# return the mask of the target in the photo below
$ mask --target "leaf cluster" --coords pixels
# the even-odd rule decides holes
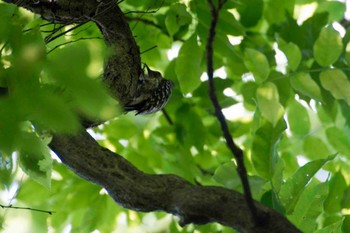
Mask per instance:
[[[301,0],[286,1],[272,0],[254,0],[250,1],[227,1],[219,17],[214,46],[215,86],[220,105],[224,109],[233,138],[245,152],[245,160],[254,198],[283,214],[304,232],[350,232],[348,212],[350,172],[349,162],[350,150],[349,110],[350,100],[349,51],[350,32],[347,27],[342,34],[336,26],[344,19],[345,4],[341,2]],[[16,177],[18,162],[29,177],[52,189],[48,191],[30,180],[21,180],[17,201],[36,207],[54,209],[57,213],[50,217],[50,226],[60,230],[70,223],[75,232],[89,232],[97,229],[103,232],[127,229],[150,229],[154,232],[166,229],[171,232],[192,232],[196,229],[205,232],[233,232],[217,224],[200,227],[189,226],[181,229],[170,217],[160,213],[143,214],[124,210],[114,205],[111,199],[98,188],[78,179],[56,162],[52,163],[52,158],[46,145],[49,139],[44,132],[74,133],[79,127],[80,115],[104,119],[116,113],[105,91],[96,79],[102,68],[103,56],[107,53],[101,41],[95,40],[81,41],[63,46],[47,55],[47,51],[59,44],[79,38],[98,35],[98,29],[90,23],[79,28],[47,45],[43,42],[47,32],[40,26],[43,21],[12,6],[0,4],[0,16],[6,20],[0,20],[0,88],[6,89],[9,94],[0,98],[0,147],[1,151],[0,176],[4,190],[19,181]],[[207,93],[208,87],[205,71],[205,48],[210,22],[210,9],[206,1],[194,0],[186,4],[181,1],[141,1],[125,0],[119,4],[127,19],[142,53],[142,61],[176,83],[176,88],[166,109],[172,121],[172,125],[161,113],[148,116],[121,115],[93,131],[100,144],[122,155],[142,171],[155,174],[174,173],[192,182],[207,185],[218,185],[231,189],[242,191],[241,183],[235,169],[235,164],[226,146]],[[301,6],[316,2],[315,12],[302,21],[298,16]],[[36,226],[48,227],[42,216],[32,218]],[[50,24],[45,29],[51,32],[55,26]],[[82,227],[81,222],[90,222]]]

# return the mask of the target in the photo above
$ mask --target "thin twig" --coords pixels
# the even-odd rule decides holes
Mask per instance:
[[[6,209],[6,208],[9,209],[15,209],[26,210],[38,212],[46,213],[50,215],[51,215],[56,212],[54,211],[50,211],[33,208],[25,207],[20,207],[9,205],[4,205],[0,204],[0,207]]]
[[[153,49],[157,48],[157,45],[156,45],[152,46],[152,47],[145,50],[139,53],[141,54],[145,53]]]
[[[142,14],[147,14],[145,13],[150,14],[158,12],[155,10],[151,11],[129,11],[124,13],[124,15],[135,13]]]
[[[49,32],[51,33],[47,36],[46,36],[44,40],[46,44],[49,43],[49,42],[54,34],[62,29],[69,24],[63,24],[58,26],[60,27],[56,28],[56,23],[54,26],[54,29]]]
[[[8,42],[7,40],[0,49],[0,58],[1,56],[1,55],[6,46],[7,46]]]
[[[143,23],[149,25],[153,26],[159,29],[161,29],[160,25],[157,24],[150,20],[142,18],[143,17],[135,17],[125,16],[125,18],[129,21],[138,21]]]
[[[60,33],[57,35],[53,37],[46,37],[45,39],[45,43],[47,44],[58,38],[63,35],[78,28],[86,23],[87,22],[82,22],[84,23],[79,23],[79,24],[61,33]]]
[[[168,114],[165,109],[162,109],[162,112],[167,121],[170,125],[173,125],[173,121],[172,120]]]
[[[84,37],[74,40],[70,40],[72,41],[65,42],[61,44],[57,45],[46,53],[48,54],[52,52],[56,49],[62,46],[72,43],[77,42],[81,40],[96,39],[102,39],[100,40],[104,39],[100,37],[93,37],[85,38]]]
[[[225,117],[222,112],[221,107],[217,98],[215,91],[213,76],[214,69],[213,68],[213,44],[215,36],[215,28],[218,22],[219,12],[225,1],[223,0],[219,0],[217,8],[214,4],[212,0],[208,0],[210,7],[212,16],[206,48],[207,69],[209,88],[208,92],[213,105],[215,110],[215,114],[217,118],[220,123],[222,131],[228,147],[231,151],[237,162],[237,171],[240,177],[244,191],[246,201],[249,208],[251,212],[252,218],[256,225],[260,223],[259,218],[256,207],[253,200],[250,188],[246,169],[244,163],[243,151],[235,144],[232,137],[227,124]]]

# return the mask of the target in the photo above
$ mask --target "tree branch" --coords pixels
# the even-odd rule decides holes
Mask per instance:
[[[220,123],[222,131],[228,147],[233,155],[236,159],[237,163],[237,171],[240,177],[243,187],[246,201],[250,210],[253,221],[258,225],[264,222],[264,217],[261,212],[258,215],[251,192],[247,176],[247,172],[244,163],[244,157],[243,152],[234,142],[225,119],[215,92],[215,87],[213,77],[213,44],[215,37],[215,28],[217,24],[220,10],[225,1],[219,0],[217,8],[214,4],[212,0],[208,0],[210,7],[212,16],[206,48],[207,69],[208,77],[209,88],[208,92],[213,105],[215,110],[215,114],[217,118]]]
[[[39,209],[27,207],[21,207],[9,205],[4,205],[0,204],[0,207],[4,209],[11,209],[26,210],[33,211],[37,212],[46,213],[50,215],[51,215],[56,212],[55,211],[51,211]]]
[[[180,224],[183,225],[191,223],[200,224],[204,224],[212,222],[217,222],[243,232],[262,233],[284,232],[285,233],[299,232],[288,220],[275,211],[264,206],[257,202],[255,203],[259,211],[265,213],[267,217],[265,222],[257,227],[247,216],[251,213],[242,195],[238,192],[219,187],[193,185],[184,179],[174,175],[153,175],[142,173],[121,156],[112,152],[107,149],[100,146],[88,133],[84,131],[80,135],[74,136],[67,136],[55,135],[50,145],[51,149],[59,156],[63,163],[80,176],[105,188],[113,199],[122,206],[126,208],[144,212],[155,211],[164,211],[180,217]]]
[[[61,158],[63,163],[80,176],[105,188],[113,199],[123,207],[135,210],[147,212],[152,211],[164,211],[180,217],[180,224],[184,225],[189,223],[202,224],[213,222],[217,222],[243,232],[276,233],[283,232],[288,233],[300,232],[287,219],[275,211],[255,202],[256,208],[267,216],[264,223],[260,225],[254,224],[248,217],[250,210],[244,199],[244,195],[221,187],[201,186],[193,185],[187,181],[175,175],[153,175],[142,173],[121,156],[102,147],[84,130],[76,135],[54,135],[49,147]],[[122,103],[127,103],[135,94],[137,86],[137,81],[141,71],[140,56],[139,50],[124,16],[115,1],[109,0],[94,1],[96,0],[75,1],[71,0],[43,1],[36,2],[31,0],[16,1],[4,0],[17,4],[43,16],[48,21],[62,23],[78,23],[92,20],[98,25],[112,54],[108,59],[104,72],[104,80],[112,95]]]

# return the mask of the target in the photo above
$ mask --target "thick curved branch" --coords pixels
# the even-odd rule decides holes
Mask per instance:
[[[203,186],[196,186],[175,175],[151,175],[143,173],[135,168],[135,167],[122,157],[100,146],[88,133],[84,131],[80,135],[74,136],[54,136],[50,146],[53,151],[57,154],[66,165],[78,175],[105,188],[113,199],[123,207],[139,211],[149,212],[150,211],[164,211],[176,215],[180,217],[180,224],[184,225],[189,223],[202,224],[213,222],[217,222],[236,229],[242,232],[271,233],[276,232],[282,232],[286,233],[299,232],[289,221],[273,210],[266,207],[257,202],[255,203],[259,212],[264,213],[266,220],[262,225],[255,226],[249,217],[250,211],[245,201],[244,196],[240,193],[219,187]]]
[[[256,202],[257,210],[266,216],[264,223],[257,226],[248,217],[250,212],[242,194],[224,188],[216,187],[195,186],[175,175],[154,175],[144,174],[122,157],[100,146],[87,132],[83,131],[78,135],[73,136],[63,135],[54,135],[50,147],[70,169],[80,176],[105,188],[115,201],[126,208],[142,211],[165,211],[180,217],[182,225],[190,223],[203,224],[211,222],[217,222],[245,232],[274,233],[284,232],[288,233],[299,232],[286,218],[274,211]],[[126,103],[134,96],[140,71],[140,60],[139,51],[131,32],[121,11],[114,1],[96,0],[75,1],[71,0],[43,1],[16,1],[6,0],[6,2],[15,3],[41,15],[46,19],[53,22],[68,23],[78,23],[92,20],[97,23],[102,32],[107,45],[111,48],[112,55],[108,58],[104,76],[106,84],[113,95],[123,103]]]

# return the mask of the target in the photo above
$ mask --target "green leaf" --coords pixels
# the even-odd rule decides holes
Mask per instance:
[[[28,115],[28,119],[32,121],[35,125],[56,131],[57,132],[73,133],[77,131],[80,126],[78,118],[76,115],[62,99],[56,95],[52,93],[43,90],[36,93],[32,93],[31,98],[26,98],[23,96],[22,101],[20,105],[23,112]]]
[[[299,168],[282,186],[279,194],[281,203],[285,208],[287,214],[292,214],[301,194],[304,192],[305,188],[309,182],[312,178],[323,165],[327,162],[334,159],[336,155],[332,155],[325,159],[321,159],[312,161]]]
[[[96,80],[92,79],[87,76],[87,68],[90,63],[90,56],[86,45],[82,44],[75,44],[77,45],[70,46],[56,52],[52,56],[48,68],[49,77],[48,78],[50,82],[56,82],[64,88],[66,97],[69,101],[70,106],[75,108],[85,115],[94,119],[108,119],[118,114],[118,107],[114,100],[108,94],[105,87],[101,84],[100,80]]]
[[[32,179],[49,189],[51,188],[51,178],[52,160],[49,148],[41,142],[41,141],[37,136],[32,133],[23,134],[23,136],[21,139],[22,147],[19,153],[19,161],[20,166],[25,173]]]
[[[346,6],[345,2],[335,1],[323,1],[318,3],[318,8],[317,6],[316,12],[326,12],[329,14],[329,18],[328,22],[331,23],[332,23],[335,21],[339,21],[343,19],[346,10]]]
[[[237,103],[238,102],[234,99],[225,95],[224,94],[224,90],[232,86],[233,82],[231,79],[222,79],[218,78],[214,80],[216,94],[218,98],[220,106],[223,108],[229,107]],[[200,86],[193,92],[193,98],[194,98],[198,99],[198,103],[197,101],[198,106],[209,109],[212,109],[212,103],[209,97],[208,99],[208,87],[209,83],[207,79],[206,81],[201,82]]]
[[[271,182],[272,186],[272,189],[275,195],[276,194],[280,191],[280,189],[283,183],[283,173],[286,166],[286,165],[283,159],[278,159],[278,160],[274,168],[273,175]]]
[[[328,183],[324,182],[316,185],[308,185],[303,192],[300,197],[295,207],[293,214],[289,217],[294,224],[300,229],[304,232],[313,232],[316,228],[317,224],[316,220],[323,210],[323,203],[328,193]]]
[[[252,72],[254,76],[256,82],[260,83],[267,79],[268,75],[269,75],[270,69],[268,61],[265,55],[262,53],[254,49],[247,48],[244,52],[244,63],[248,70]]]
[[[321,229],[314,231],[314,233],[340,233],[347,232],[345,229],[343,232],[342,228],[344,219],[341,220],[336,222]]]
[[[275,163],[277,156],[277,149],[281,135],[286,130],[286,124],[284,120],[280,120],[274,128],[272,124],[265,122],[256,132],[253,138],[252,147],[252,161],[255,169],[260,176],[266,179],[270,180],[274,172]]]
[[[257,83],[250,81],[242,84],[240,92],[242,93],[244,100],[244,102],[245,108],[255,110],[256,104],[255,100],[256,98],[256,91],[258,87]]]
[[[279,100],[279,96],[277,88],[273,83],[269,82],[262,85],[257,89],[256,93],[257,103],[260,111],[263,117],[265,117],[274,127],[284,114],[284,109],[282,105],[280,104]]]
[[[319,65],[327,67],[331,65],[335,62],[336,62],[340,55],[341,55],[343,47],[342,40],[342,39],[338,31],[337,31],[332,27],[327,27],[322,29],[318,38],[315,43],[313,48],[314,52],[314,57]]]
[[[350,87],[350,83],[346,75],[343,71],[338,69],[333,69],[335,70],[330,70],[322,71],[320,74],[320,78],[322,86],[327,90],[330,91],[334,98],[338,99],[342,99],[346,101],[349,106],[350,104],[350,91],[349,93]]]
[[[342,130],[336,127],[330,127],[326,129],[326,133],[328,140],[333,147],[340,153],[349,157],[350,159],[350,143],[349,145],[350,138],[348,134],[347,134]]]
[[[309,73],[301,72],[299,73],[298,73],[290,79],[291,84],[294,89],[307,96],[318,101],[322,100],[321,90],[317,83],[312,79]]]
[[[343,199],[344,193],[347,187],[347,184],[345,179],[341,172],[336,172],[332,177],[329,183],[329,194],[326,199],[324,203],[324,208],[327,213],[339,213],[342,209],[341,203]]]
[[[237,174],[236,167],[232,162],[228,162],[218,167],[215,171],[213,178],[214,180],[223,185],[227,188],[235,190],[238,188],[236,187],[240,187],[241,183],[240,179]]]
[[[330,153],[326,144],[320,138],[312,136],[309,136],[303,140],[303,148],[305,155],[309,158],[314,160],[315,159],[324,158],[328,157]]]
[[[295,71],[298,67],[301,61],[302,57],[301,51],[300,50],[298,46],[291,42],[287,43],[289,44],[285,44],[281,46],[280,47],[281,51],[283,51],[283,52],[287,58],[288,62],[288,67],[293,71]]]
[[[309,132],[311,125],[308,113],[306,109],[299,103],[295,101],[292,101],[288,106],[287,110],[288,122],[292,133],[298,136],[304,136],[309,133]]]
[[[198,36],[194,35],[184,43],[179,52],[178,58],[176,61],[175,73],[176,73],[180,86],[182,93],[186,94],[190,93],[196,89],[200,85],[201,81],[200,80],[200,76],[202,72],[200,66],[202,58],[202,52],[200,48],[197,43],[197,37]]]
[[[181,26],[188,24],[190,24],[192,18],[190,14],[186,11],[186,6],[182,4],[178,3],[172,5],[166,15],[165,22],[166,27],[168,31],[171,36],[175,34],[179,30]]]
[[[19,20],[14,17],[14,14],[17,10],[16,6],[11,4],[8,4],[0,3],[0,13],[1,17],[0,24],[0,44],[4,44],[3,43],[8,41],[9,37],[16,32],[16,33],[20,32],[19,26],[21,25],[17,24]]]
[[[184,142],[184,144],[190,148],[194,145],[198,151],[202,153],[207,133],[203,124],[201,116],[196,112],[194,108],[192,108],[188,105],[184,105],[176,112],[177,128],[178,130],[177,135],[179,140]],[[187,121],[183,121],[184,118]]]
[[[236,36],[240,35],[244,35],[244,27],[238,22],[233,14],[227,11],[221,11],[219,15],[219,22],[216,29],[218,33],[218,34],[217,38],[222,36],[223,35],[232,35]]]
[[[284,20],[286,16],[286,12],[287,12],[292,15],[293,15],[295,0],[287,0],[289,1],[281,0],[271,0],[267,2],[267,4],[265,12],[265,17],[268,21],[271,24],[275,23],[279,23],[283,21]]]
[[[237,8],[238,11],[240,15],[241,16],[240,21],[245,27],[252,27],[256,25],[260,19],[262,15],[263,11],[263,5],[264,5],[262,0],[249,0],[251,1],[246,1],[240,2],[240,3]]]
[[[21,120],[21,116],[19,112],[21,110],[17,106],[17,101],[14,100],[14,98],[10,98],[6,99],[0,99],[0,151],[1,151],[7,154],[11,154],[15,150],[17,145],[16,146],[17,139],[21,133],[19,125]]]

